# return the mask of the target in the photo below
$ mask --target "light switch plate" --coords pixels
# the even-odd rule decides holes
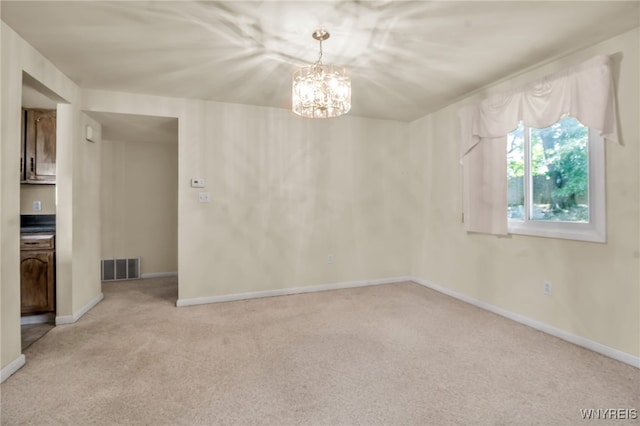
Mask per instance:
[[[196,188],[204,188],[205,186],[205,180],[201,178],[195,178],[191,179],[191,187]]]
[[[199,195],[199,202],[202,203],[206,203],[210,202],[210,196],[209,192],[200,192]]]

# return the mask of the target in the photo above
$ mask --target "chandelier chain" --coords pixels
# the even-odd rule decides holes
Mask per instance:
[[[322,43],[323,40],[321,38],[319,41],[319,55],[318,59],[316,63],[316,65],[321,65],[322,63],[323,52]]]

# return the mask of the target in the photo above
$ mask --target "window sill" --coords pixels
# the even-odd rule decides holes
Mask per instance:
[[[602,243],[606,243],[606,233],[603,227],[599,227],[591,223],[544,222],[508,220],[508,232],[512,234],[551,238],[572,240]]]

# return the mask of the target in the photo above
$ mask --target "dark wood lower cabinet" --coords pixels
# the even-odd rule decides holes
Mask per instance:
[[[55,265],[53,245],[53,236],[39,235],[31,235],[21,237],[20,269],[21,273],[21,315],[48,313],[55,311],[55,275],[54,271]]]

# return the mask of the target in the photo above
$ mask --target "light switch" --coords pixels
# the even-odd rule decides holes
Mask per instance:
[[[205,186],[205,180],[202,178],[195,178],[191,179],[191,187],[196,188],[204,188]]]
[[[41,211],[42,207],[41,206],[41,201],[33,201],[32,211],[37,212]]]
[[[202,203],[206,203],[210,202],[210,196],[209,192],[200,192],[199,195],[199,202]]]

